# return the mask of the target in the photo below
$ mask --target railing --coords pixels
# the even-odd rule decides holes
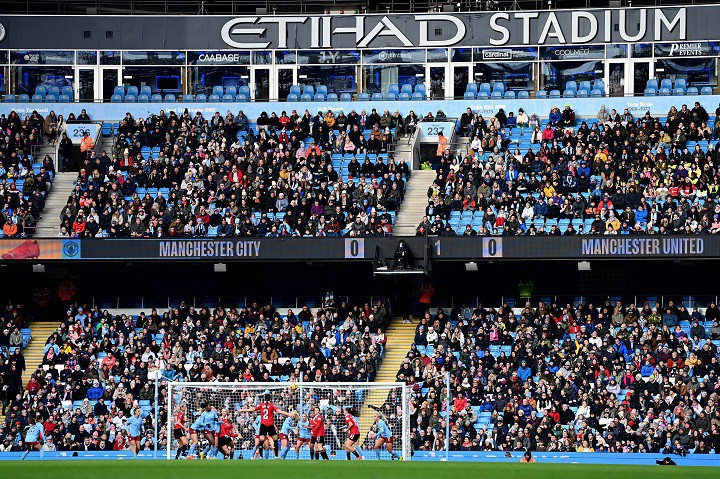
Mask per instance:
[[[638,309],[642,309],[647,301],[651,307],[658,305],[666,305],[672,300],[679,307],[683,305],[690,309],[697,306],[699,310],[703,310],[712,303],[718,304],[719,295],[697,295],[685,293],[660,294],[656,296],[649,294],[645,295],[629,294],[606,295],[598,294],[570,294],[554,295],[538,293],[533,293],[529,299],[520,296],[519,292],[514,296],[500,296],[502,295],[453,297],[445,298],[441,304],[433,304],[431,309],[444,308],[450,308],[466,306],[474,308],[481,304],[484,308],[496,308],[506,303],[515,308],[524,308],[528,300],[533,308],[538,306],[539,302],[549,303],[556,302],[561,309],[567,304],[576,305],[580,298],[586,304],[593,304],[596,308],[604,305],[606,299],[610,299],[612,307],[620,300],[625,308],[633,303]],[[517,285],[509,285],[510,289],[517,289]]]
[[[312,308],[322,307],[322,298],[318,296],[265,296],[259,295],[252,297],[245,296],[223,297],[204,296],[187,298],[173,297],[147,297],[143,296],[131,298],[123,297],[99,298],[93,297],[92,306],[97,306],[102,310],[150,310],[155,307],[161,312],[167,309],[177,307],[181,300],[197,309],[204,307],[213,307],[217,304],[227,307],[235,307],[242,308],[250,305],[254,302],[261,304],[269,304],[278,309],[293,309],[296,315],[305,304]],[[378,301],[383,301],[389,310],[390,306],[385,296],[346,296],[334,295],[335,305],[345,302],[352,305],[374,304]]]

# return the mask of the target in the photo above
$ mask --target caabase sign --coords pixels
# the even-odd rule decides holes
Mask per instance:
[[[541,45],[577,45],[642,42],[694,42],[720,39],[715,19],[720,18],[720,5],[659,8],[596,9],[577,11],[566,10],[407,14],[258,16],[225,17],[221,16],[42,16],[4,16],[0,20],[8,31],[1,47],[13,49],[77,49],[201,51],[232,49],[297,49],[302,50],[325,49],[456,47],[495,47]],[[88,30],[89,37],[76,34]],[[114,34],[108,39],[107,31]]]

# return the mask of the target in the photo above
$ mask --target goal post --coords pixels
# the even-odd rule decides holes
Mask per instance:
[[[411,459],[409,402],[410,398],[409,387],[403,383],[363,383],[277,382],[264,383],[254,382],[169,382],[166,427],[167,441],[166,458],[173,459],[178,444],[173,435],[174,419],[179,408],[184,405],[186,426],[190,426],[200,413],[200,403],[208,403],[220,413],[225,408],[239,435],[234,440],[236,457],[241,454],[246,460],[252,458],[254,451],[254,429],[252,424],[258,413],[242,413],[238,410],[251,408],[258,404],[267,390],[271,395],[271,400],[278,408],[289,412],[294,411],[309,417],[314,407],[320,408],[326,423],[325,448],[332,459],[346,459],[344,444],[348,434],[341,428],[345,426],[343,408],[347,406],[355,407],[361,436],[357,444],[367,459],[375,459],[374,445],[376,432],[375,413],[382,413],[393,435],[393,449],[406,460]],[[302,447],[298,456],[295,451],[298,431],[293,431],[289,438],[291,449],[286,459],[309,459],[309,450],[307,446]],[[279,433],[285,417],[277,414],[274,422]],[[382,459],[391,459],[384,445],[378,455]]]

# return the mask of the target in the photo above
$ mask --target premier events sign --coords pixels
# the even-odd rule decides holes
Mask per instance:
[[[407,14],[330,15],[204,16],[2,16],[0,22],[7,33],[0,43],[0,49],[82,49],[192,51],[274,49],[369,49],[443,47],[500,47],[538,45],[578,45],[645,42],[686,43],[720,40],[715,19],[720,18],[720,4],[688,7],[525,11]],[[229,57],[207,53],[201,61],[232,61]],[[507,59],[508,52],[487,53],[500,59]],[[77,31],[91,31],[90,38],[77,35]],[[110,39],[106,34],[107,30],[114,32]]]

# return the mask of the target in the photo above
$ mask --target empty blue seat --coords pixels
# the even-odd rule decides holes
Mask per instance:
[[[368,93],[364,92],[363,92],[358,95],[358,99],[362,101],[366,101],[370,100],[370,96]]]
[[[138,102],[143,103],[149,102],[150,101],[150,97],[146,94],[140,94],[138,97]],[[128,96],[130,96],[129,94]]]
[[[58,99],[56,95],[52,94],[47,94],[43,100],[49,102],[54,102]],[[65,96],[67,96],[66,94]]]
[[[314,95],[315,91],[314,86],[312,85],[305,85],[303,88],[303,95],[308,94],[312,96]]]
[[[235,101],[235,96],[230,94],[226,94],[222,96],[222,101],[225,102],[231,102]]]
[[[694,87],[690,86],[692,87],[688,87],[686,91],[687,95],[697,95],[699,92],[697,88],[698,87]]]
[[[591,97],[599,97],[603,96],[603,91],[599,89],[596,88],[591,91]]]
[[[605,89],[605,85],[603,80],[595,80],[593,84],[593,90],[600,90],[604,95]]]
[[[343,101],[351,101],[352,99],[352,95],[349,93],[345,92],[340,95],[340,100]]]
[[[209,96],[209,101],[214,101],[216,102],[221,101],[221,96],[217,94],[214,93]]]
[[[225,87],[225,93],[226,95],[230,95],[234,97],[237,96],[238,93],[237,88],[236,86],[229,86]]]
[[[566,87],[565,89],[566,91],[570,91],[577,92],[578,88],[577,82],[573,81],[569,81],[566,83]]]
[[[405,92],[401,92],[398,98],[398,99],[402,101],[405,101],[410,100],[411,97],[409,93]]]
[[[111,97],[111,102],[121,102],[123,101],[123,97],[117,94],[113,94]]]
[[[327,96],[328,90],[326,85],[320,85],[317,87],[316,94],[321,94],[325,96]]]
[[[290,101],[298,101],[299,99],[298,95],[295,93],[290,93],[289,95],[288,93],[287,100]]]
[[[176,100],[176,96],[173,94],[166,94],[164,100],[167,102],[175,102]]]
[[[592,90],[591,83],[591,82],[586,80],[580,82],[578,90],[579,89],[583,89],[588,91],[588,92]]]
[[[136,99],[139,94],[138,88],[135,86],[129,86],[127,90],[127,95],[132,95],[136,97]]]
[[[523,99],[528,99],[530,96],[528,91],[526,90],[522,90],[518,92],[518,98]]]
[[[313,96],[311,94],[307,93],[303,93],[300,98],[301,101],[308,102],[313,100]]]
[[[397,94],[393,92],[388,92],[384,97],[385,100],[388,100],[393,101],[397,99]]]
[[[48,92],[46,87],[43,85],[37,85],[35,89],[34,95],[39,95],[44,97]]]
[[[302,93],[300,86],[296,85],[294,85],[290,87],[289,95],[290,94],[294,94],[298,96],[299,97]]]
[[[238,90],[238,94],[243,95],[244,95],[249,99],[251,95],[251,91],[249,86],[245,85],[241,86],[240,86]]]
[[[657,94],[657,90],[653,88],[647,88],[644,90],[644,94],[647,96],[654,96]]]
[[[50,94],[57,96],[55,97],[59,96],[60,92],[60,88],[57,86],[50,86],[49,88],[48,86],[47,93]]]
[[[683,88],[677,87],[678,88],[674,88],[672,92],[674,96],[675,95],[685,95],[685,91]]]
[[[654,89],[656,92],[659,88],[659,84],[657,79],[656,78],[652,78],[647,80],[646,85],[646,89]]]
[[[183,102],[192,102],[195,100],[193,95],[191,94],[183,94],[181,98]]]
[[[401,93],[406,93],[409,95],[410,95],[414,92],[413,91],[412,85],[408,84],[403,84],[401,87]]]
[[[8,102],[16,102],[17,100],[16,96],[13,94],[7,94],[5,97],[5,101]]]
[[[423,93],[420,93],[416,92],[412,94],[412,99],[415,100],[423,100],[424,98],[422,94]]]
[[[372,96],[372,100],[377,101],[382,101],[383,99],[383,95],[380,93],[373,93]]]
[[[476,96],[474,92],[468,91],[466,91],[464,95],[464,99],[467,100],[474,100]]]
[[[669,88],[660,88],[659,93],[660,96],[669,96],[670,94],[671,93]]]
[[[326,95],[322,93],[316,93],[314,96],[314,101],[325,101],[326,99]]]
[[[492,92],[492,98],[495,99],[502,99],[503,95],[503,92],[499,90],[497,90]]]
[[[550,98],[560,98],[561,95],[559,90],[552,90],[550,93]]]
[[[198,94],[197,96],[196,94],[195,100],[199,102],[206,102],[207,100],[207,96],[204,94]]]
[[[666,88],[669,90],[673,89],[672,80],[665,78],[667,79],[662,79],[660,83],[660,88]]]
[[[244,93],[239,93],[235,98],[236,101],[244,102],[249,101],[249,96]]]
[[[577,97],[582,98],[587,98],[589,95],[589,91],[584,89],[581,89],[577,91]]]
[[[399,87],[397,84],[392,84],[388,86],[387,94],[392,94],[390,93],[394,94],[397,98],[397,96],[400,92]]]
[[[66,94],[61,94],[58,100],[63,103],[70,102],[72,97]],[[49,99],[46,101],[50,101]],[[47,97],[46,98],[47,100]]]
[[[563,97],[568,98],[574,98],[576,93],[575,90],[565,90],[563,93]]]
[[[152,95],[152,91],[150,87],[151,86],[146,85],[141,87],[140,92],[141,95],[148,95],[150,98]]]
[[[127,102],[135,102],[137,101],[137,97],[135,95],[127,94],[124,100]]]
[[[217,85],[215,86],[214,86],[212,91],[212,95],[216,95],[221,98],[224,93],[224,89],[221,85]]]
[[[328,101],[338,101],[338,97],[337,93],[331,92],[332,93],[328,93],[326,99]]]
[[[504,83],[500,82],[496,82],[492,85],[492,89],[493,93],[497,91],[501,92],[503,95],[505,92],[505,87]]]
[[[36,94],[32,96],[32,101],[35,102],[40,102],[44,101],[45,97],[44,95]]]
[[[547,92],[544,90],[538,90],[536,93],[536,98],[547,98]]]
[[[713,93],[713,91],[711,87],[707,86],[701,88],[700,93],[702,95],[712,95]]]
[[[162,102],[162,95],[157,93],[152,95],[151,96],[150,98],[152,102]]]

